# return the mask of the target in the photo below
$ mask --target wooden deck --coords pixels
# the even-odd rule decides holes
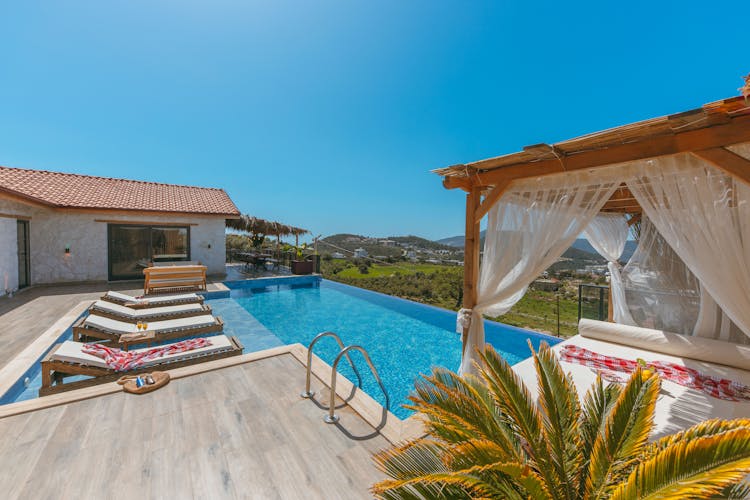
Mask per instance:
[[[104,283],[36,286],[18,293],[12,298],[0,297],[0,369],[4,366],[76,305],[85,300],[96,300],[108,290],[114,290],[135,295],[143,294],[142,282],[127,282],[125,283]],[[209,283],[208,290],[212,291],[217,289],[216,283]]]
[[[342,417],[339,425],[326,425],[322,420],[324,412],[315,402],[298,397],[304,382],[304,367],[290,353],[280,355],[179,379],[156,392],[139,396],[117,393],[0,419],[0,490],[5,498],[310,498],[343,499],[370,498],[368,487],[381,477],[371,461],[372,453],[390,444],[347,406],[336,411]]]

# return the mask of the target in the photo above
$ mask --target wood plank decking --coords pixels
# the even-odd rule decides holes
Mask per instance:
[[[298,397],[304,381],[304,368],[291,354],[285,354],[175,380],[158,391],[140,396],[118,393],[0,419],[0,490],[5,498],[299,498],[353,499],[371,497],[367,488],[381,477],[371,461],[372,453],[390,444],[347,406],[336,411],[342,416],[339,426],[322,423],[323,410],[312,401]]]

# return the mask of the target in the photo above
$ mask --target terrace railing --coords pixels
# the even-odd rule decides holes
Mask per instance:
[[[605,321],[608,319],[608,313],[609,287],[607,286],[588,284],[579,284],[578,309],[578,319],[584,318]]]

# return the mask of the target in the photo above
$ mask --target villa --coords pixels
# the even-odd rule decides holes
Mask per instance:
[[[242,218],[225,191],[0,167],[0,262],[8,291],[27,286],[28,290],[0,300],[0,488],[8,498],[54,497],[99,498],[369,498],[372,484],[386,477],[373,463],[372,454],[426,434],[422,416],[405,407],[417,379],[437,365],[466,374],[477,373],[486,344],[492,345],[531,388],[537,384],[528,346],[550,345],[580,392],[599,376],[599,372],[565,354],[581,347],[609,358],[626,357],[630,373],[637,358],[652,366],[690,368],[707,380],[728,379],[726,392],[665,376],[656,407],[655,439],[709,419],[750,416],[750,225],[750,103],[734,97],[679,114],[628,125],[552,145],[533,145],[518,153],[439,169],[444,187],[466,193],[463,308],[457,313],[326,280],[317,275],[225,280],[225,220]],[[504,314],[582,232],[607,260],[611,278],[609,321],[581,320],[578,335],[566,340],[484,319]],[[140,283],[127,282],[162,261],[202,262],[215,277],[202,290],[140,297]],[[637,277],[673,273],[676,296],[696,299],[679,303],[663,292],[653,301],[653,282],[636,289]],[[622,267],[618,262],[632,227],[639,229],[639,257]],[[151,370],[167,384],[148,389]],[[489,221],[483,253],[480,249],[480,224]],[[670,251],[668,265],[657,259]]]
[[[0,295],[32,285],[60,283],[143,279],[143,269],[149,262],[172,261],[193,261],[203,263],[211,275],[223,275],[225,271],[225,220],[239,217],[239,211],[224,190],[14,168],[0,167],[0,279],[4,280]]]

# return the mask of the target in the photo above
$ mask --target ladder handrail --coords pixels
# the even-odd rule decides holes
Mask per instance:
[[[313,350],[314,345],[321,339],[328,336],[333,337],[338,344],[340,349],[339,358],[341,353],[341,352],[345,350],[344,344],[339,335],[331,331],[320,332],[308,345],[306,379],[305,391],[300,394],[302,398],[310,398],[314,395],[314,391],[310,391],[311,381],[311,369]],[[347,359],[358,379],[358,386],[362,388],[362,378],[351,358],[347,353],[346,355]]]
[[[350,350],[357,350],[362,353],[372,373],[379,385],[385,397],[386,403],[386,409],[390,409],[390,400],[387,392],[377,370],[373,364],[369,355],[363,347],[358,345],[351,345],[342,349],[336,357],[332,367],[332,371],[330,389],[330,395],[329,414],[324,417],[325,423],[335,423],[340,419],[335,413],[336,382],[337,378],[337,367],[342,357],[345,356],[351,360],[348,354]]]

